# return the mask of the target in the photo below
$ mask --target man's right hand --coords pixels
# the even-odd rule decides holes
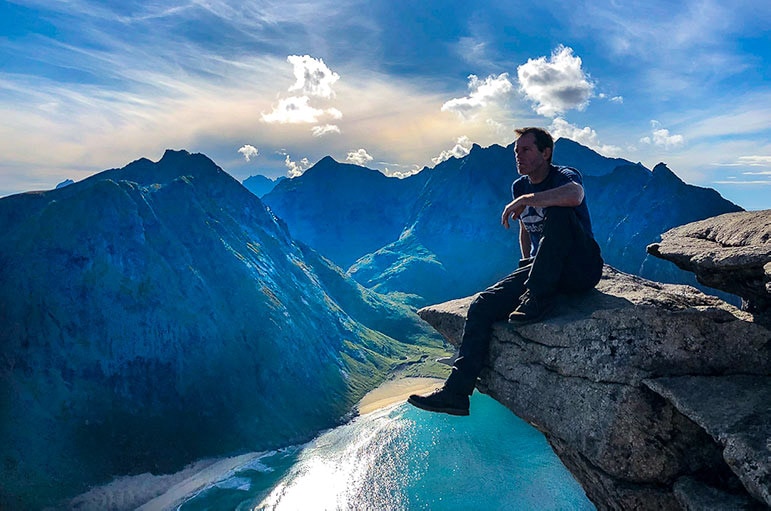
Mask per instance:
[[[503,211],[501,218],[501,223],[507,230],[510,226],[510,220],[517,220],[525,208],[525,205],[521,203],[518,199],[516,199],[508,204],[507,204]]]

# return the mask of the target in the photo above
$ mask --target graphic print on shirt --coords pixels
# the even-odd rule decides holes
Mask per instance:
[[[521,215],[521,218],[527,230],[531,235],[535,234],[539,239],[543,230],[543,224],[545,216],[545,208],[539,207],[527,206]]]

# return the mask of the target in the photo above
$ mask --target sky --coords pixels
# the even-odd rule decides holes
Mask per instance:
[[[532,1],[328,0],[311,1],[151,0],[32,0],[0,4],[0,195],[52,188],[66,179],[79,180],[105,169],[118,168],[144,156],[156,162],[167,148],[203,153],[240,181],[253,174],[296,177],[325,156],[379,170],[390,176],[405,176],[453,156],[463,157],[473,145],[511,144],[517,126],[543,126],[556,137],[568,137],[605,155],[642,163],[649,169],[662,161],[687,183],[717,189],[723,196],[747,209],[771,209],[771,1],[555,1],[536,6]]]

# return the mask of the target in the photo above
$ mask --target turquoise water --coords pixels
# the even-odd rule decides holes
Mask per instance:
[[[308,444],[267,453],[258,460],[233,472],[220,482],[191,498],[179,508],[183,511],[206,510],[354,510],[358,511],[415,510],[595,510],[582,489],[552,451],[542,435],[490,397],[477,393],[472,396],[472,414],[468,417],[455,417],[425,412],[403,404],[359,417],[349,423],[324,433]]]

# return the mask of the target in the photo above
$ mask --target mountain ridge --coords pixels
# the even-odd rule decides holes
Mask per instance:
[[[382,177],[366,180],[362,176],[374,176],[371,169],[359,172],[360,186],[336,181],[331,157],[322,167],[309,169],[315,183],[323,174],[338,187],[327,194],[319,194],[304,175],[285,182],[263,197],[266,204],[286,222],[294,237],[307,243],[338,264],[363,285],[384,293],[402,293],[412,296],[411,303],[419,306],[468,295],[486,287],[511,271],[520,255],[516,229],[507,231],[498,226],[501,208],[511,200],[510,185],[518,177],[512,144],[505,147],[495,144],[486,148],[476,145],[462,158],[451,158],[410,177],[413,181]],[[695,284],[694,276],[647,258],[645,247],[656,240],[660,233],[681,224],[742,209],[712,190],[686,184],[664,164],[659,164],[651,171],[640,164],[617,158],[606,158],[573,141],[561,138],[555,142],[554,162],[578,168],[584,177],[584,186],[597,238],[607,262],[622,270],[665,282]],[[366,208],[358,209],[356,222],[350,223],[356,201],[373,202],[378,205],[376,217]],[[399,200],[394,201],[391,191],[373,199],[373,191],[380,182],[400,191]],[[296,214],[299,204],[313,216]],[[350,242],[363,237],[370,241],[365,245]],[[362,168],[348,165],[347,172]]]
[[[0,508],[39,509],[117,474],[171,471],[202,457],[283,446],[307,440],[320,430],[337,424],[361,396],[384,378],[391,368],[416,361],[442,342],[410,309],[361,287],[308,247],[292,240],[286,227],[254,195],[205,156],[170,150],[156,163],[143,158],[60,189],[0,198],[0,442],[5,459],[0,469]]]

